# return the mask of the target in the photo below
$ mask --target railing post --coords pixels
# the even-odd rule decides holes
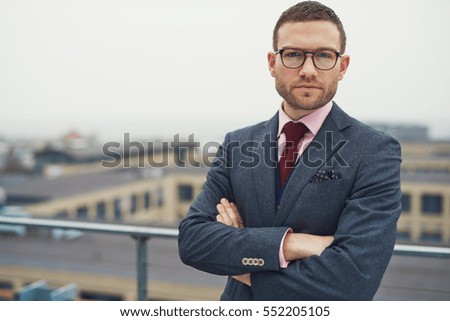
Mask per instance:
[[[147,242],[150,237],[134,236],[132,237],[136,240],[137,250],[137,292],[138,290],[137,296],[138,301],[144,301],[148,299],[147,294]]]

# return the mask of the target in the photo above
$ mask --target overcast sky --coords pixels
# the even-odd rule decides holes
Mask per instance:
[[[85,134],[96,133],[103,140],[121,138],[126,131],[134,138],[196,134],[196,138],[221,140],[227,131],[267,119],[275,113],[281,100],[274,88],[274,82],[268,71],[266,57],[271,47],[272,30],[281,12],[298,1],[247,1],[177,0],[167,1],[145,0],[0,0],[0,137],[55,137],[75,128]],[[322,2],[332,7],[342,20],[348,39],[347,53],[351,56],[350,66],[334,100],[351,115],[364,121],[428,125],[434,138],[450,137],[450,47],[448,37],[450,29],[450,0],[375,1],[342,0]]]

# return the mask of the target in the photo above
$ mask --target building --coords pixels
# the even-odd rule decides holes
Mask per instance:
[[[200,191],[206,175],[206,168],[173,168],[132,168],[106,169],[83,174],[58,177],[52,179],[41,177],[34,178],[20,184],[7,188],[7,205],[21,206],[34,217],[60,219],[98,221],[98,222],[175,226],[185,214],[192,200]]]
[[[98,221],[117,223],[176,226],[186,213],[191,202],[200,191],[208,170],[207,166],[179,166],[180,160],[192,160],[201,158],[193,146],[187,153],[162,144],[149,148],[139,143],[133,143],[133,148],[124,148],[116,155],[121,164],[110,169],[102,163],[105,155],[84,149],[63,151],[46,149],[37,154],[36,163],[43,165],[45,175],[28,180],[23,180],[22,183],[4,187],[6,191],[8,205],[22,205],[32,216],[63,219]],[[450,245],[450,142],[414,142],[402,141],[402,214],[398,224],[398,242],[419,244]]]
[[[195,195],[199,193],[207,170],[198,159],[202,160],[203,155],[198,153],[199,143],[193,142],[193,137],[189,137],[189,141],[181,141],[178,134],[171,143],[158,140],[146,142],[130,141],[129,134],[125,134],[123,142],[109,142],[101,146],[96,142],[95,137],[84,137],[73,131],[61,139],[46,144],[34,153],[35,167],[34,174],[21,173],[0,176],[0,185],[6,190],[6,206],[21,206],[34,217],[79,220],[101,221],[112,223],[174,225],[184,216],[190,203]]]
[[[429,131],[426,126],[416,125],[372,123],[373,127],[394,136],[401,142],[402,152],[401,178],[402,198],[402,213],[398,223],[398,229],[397,242],[406,243],[450,246],[450,141],[434,141],[429,136]]]
[[[390,124],[384,123],[369,123],[370,125],[378,130],[385,132],[395,137],[400,141],[405,142],[424,142],[431,141],[429,137],[429,132],[428,127],[419,125]]]
[[[169,160],[168,166],[153,167],[147,159],[149,152],[120,154],[121,165],[110,168],[101,165],[102,158],[91,158],[81,150],[60,152],[46,149],[38,162],[43,165],[45,175],[12,181],[0,176],[6,195],[6,206],[19,206],[34,217],[102,222],[118,224],[165,226],[175,227],[186,214],[192,201],[201,190],[208,168],[204,166],[179,166],[175,160],[181,155],[185,161],[199,155],[161,148],[153,160],[163,165],[165,159]],[[78,298],[83,299],[124,300],[136,300],[136,290],[135,279],[128,274],[130,270],[134,271],[133,263],[125,268],[125,263],[135,259],[127,253],[134,253],[134,247],[123,250],[127,241],[116,243],[112,237],[97,237],[109,250],[92,249],[92,236],[88,237],[77,238],[76,242],[55,242],[40,238],[33,239],[23,238],[14,241],[14,246],[35,247],[41,254],[34,259],[37,265],[30,268],[22,265],[2,265],[0,272],[0,299],[13,299],[19,288],[43,278],[51,281],[53,286],[61,286],[69,282],[75,282],[79,289]],[[398,225],[398,243],[450,246],[450,142],[402,142],[402,212]],[[148,283],[154,298],[161,299],[218,299],[223,284],[215,286],[216,279],[200,284],[187,284],[183,282],[195,283],[196,277],[206,277],[205,273],[195,274],[179,262],[176,253],[176,244],[172,242],[169,254],[167,245],[160,242],[157,256],[165,255],[164,262],[175,260],[169,267],[152,265],[151,272],[164,280],[152,280]],[[400,298],[437,299],[448,299],[448,290],[442,290],[448,282],[446,262],[419,260],[421,265],[407,281],[403,280],[411,289],[407,289],[402,285],[394,289],[391,283],[402,278],[405,264],[412,266],[409,259],[395,258],[393,268],[396,272],[388,275],[386,286],[380,293],[402,293]],[[80,260],[100,262],[104,259],[109,258],[102,266],[102,274],[93,266],[92,272],[76,271],[79,265],[64,261],[57,261],[52,265],[64,267],[59,270],[45,265],[47,261],[40,259],[40,255],[48,255],[48,260],[59,259],[53,256],[54,244],[62,245],[59,253],[65,253],[65,246],[73,245],[68,251],[84,246]],[[434,263],[433,271],[437,271],[426,290],[423,284],[414,284],[418,279],[416,274],[427,268]],[[121,251],[123,258],[116,269],[124,268],[123,275],[110,275],[104,271],[119,258],[115,247]],[[183,278],[173,276],[167,269],[173,270],[176,265],[177,273],[185,275],[180,285],[176,283]],[[404,294],[416,287],[420,289],[415,297]],[[45,249],[45,244],[53,244],[51,251]],[[16,260],[14,255],[5,261]],[[43,250],[38,246],[41,241]],[[137,145],[136,151],[142,151]],[[439,274],[444,281],[439,281]]]
[[[450,246],[450,143],[445,142],[412,143],[402,142],[403,161],[402,166],[402,213],[398,225],[398,242],[440,245]]]

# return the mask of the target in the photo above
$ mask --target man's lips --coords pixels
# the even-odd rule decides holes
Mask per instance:
[[[297,88],[306,89],[320,89],[320,87],[312,85],[299,85],[301,86],[297,86]]]

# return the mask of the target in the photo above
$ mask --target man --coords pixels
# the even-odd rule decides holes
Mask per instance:
[[[317,2],[307,1],[291,7],[280,16],[273,33],[273,52],[268,53],[269,70],[275,81],[277,91],[283,99],[281,108],[272,119],[228,134],[207,177],[203,190],[193,203],[186,218],[179,225],[179,254],[184,263],[210,273],[230,276],[221,299],[226,300],[369,300],[373,299],[392,254],[395,241],[396,225],[400,212],[400,146],[396,140],[363,124],[344,113],[332,100],[350,62],[349,56],[345,55],[346,36],[340,20],[331,9]]]

